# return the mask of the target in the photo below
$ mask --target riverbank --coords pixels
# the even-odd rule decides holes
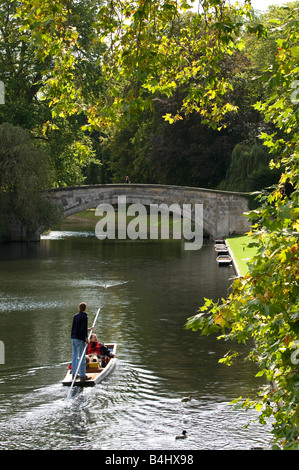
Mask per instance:
[[[228,246],[232,256],[234,260],[235,269],[238,276],[245,276],[248,271],[248,262],[251,258],[255,256],[256,252],[256,247],[247,247],[252,241],[246,234],[241,236],[236,236],[231,238],[225,239]]]

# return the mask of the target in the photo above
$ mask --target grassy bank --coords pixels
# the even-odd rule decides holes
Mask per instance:
[[[226,239],[226,241],[233,255],[241,276],[247,275],[248,267],[248,260],[255,256],[256,252],[256,247],[248,247],[248,244],[253,241],[248,236],[244,235],[245,236],[238,236]]]

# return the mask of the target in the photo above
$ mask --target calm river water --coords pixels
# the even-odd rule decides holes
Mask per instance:
[[[233,274],[232,268],[219,268],[216,263],[213,246],[207,243],[199,252],[185,251],[180,241],[101,241],[94,237],[94,230],[66,225],[63,230],[52,232],[38,243],[0,245],[0,287],[1,319],[0,340],[5,344],[5,364],[0,366],[0,449],[76,449],[153,450],[249,449],[253,446],[269,447],[271,436],[268,429],[259,425],[253,412],[235,411],[229,401],[240,396],[253,396],[260,385],[254,377],[254,366],[242,361],[245,351],[241,351],[241,359],[231,368],[218,364],[218,360],[229,349],[230,345],[184,329],[187,317],[194,315],[205,297],[216,299],[227,294]],[[101,311],[96,327],[96,332],[101,340],[117,342],[117,364],[113,373],[100,385],[76,392],[67,400],[68,388],[61,385],[71,354],[70,330],[73,316],[80,301],[87,301],[90,326],[100,305]],[[185,428],[189,437],[184,440],[174,440]],[[182,404],[181,398],[191,394],[192,400]]]

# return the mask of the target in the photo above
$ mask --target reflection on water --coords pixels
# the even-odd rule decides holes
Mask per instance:
[[[254,394],[260,383],[254,377],[254,366],[241,361],[246,352],[240,347],[240,361],[230,368],[217,363],[228,347],[211,336],[207,338],[184,329],[186,318],[196,312],[204,297],[216,299],[227,294],[233,268],[218,268],[212,246],[207,244],[197,252],[184,252],[181,242],[126,242],[100,241],[91,235],[90,230],[74,233],[68,226],[65,231],[52,232],[37,244],[12,244],[0,246],[0,287],[1,323],[0,339],[5,343],[6,364],[0,366],[0,449],[170,449],[247,449],[256,445],[267,447],[270,441],[269,430],[250,420],[256,419],[254,412],[234,411],[229,402],[240,395],[246,396]],[[68,389],[60,385],[71,356],[70,331],[72,317],[81,301],[87,301],[90,325],[99,306],[101,311],[96,331],[101,340],[118,342],[118,361],[114,372],[100,385],[82,390],[74,390],[71,398],[67,400]],[[177,442],[174,437],[184,429],[188,430],[188,439]],[[190,401],[182,404],[181,399],[188,394],[192,397]]]
[[[66,231],[60,230],[62,231],[50,231],[48,234],[42,235],[41,239],[46,240],[53,240],[64,239],[68,237],[75,237],[73,236],[80,237],[94,237],[94,231],[79,231],[79,230],[75,232],[73,231]]]

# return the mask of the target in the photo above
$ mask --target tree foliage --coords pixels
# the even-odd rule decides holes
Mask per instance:
[[[189,319],[186,327],[208,334],[222,331],[221,338],[234,340],[243,343],[254,340],[247,359],[256,361],[260,368],[259,376],[264,375],[271,385],[254,401],[246,400],[240,403],[244,407],[255,407],[260,413],[260,420],[263,424],[270,416],[273,420],[274,448],[299,449],[299,382],[298,378],[299,312],[299,257],[298,230],[299,226],[298,157],[298,89],[297,84],[299,55],[298,50],[298,2],[293,9],[286,8],[287,20],[278,24],[284,29],[285,37],[278,40],[275,62],[265,75],[269,89],[269,97],[263,102],[257,103],[255,107],[265,114],[265,119],[276,125],[276,131],[270,134],[262,133],[265,144],[272,152],[280,156],[280,161],[272,166],[283,165],[283,172],[279,182],[271,192],[262,191],[259,196],[260,208],[252,213],[250,217],[259,219],[251,232],[252,243],[257,249],[257,255],[250,261],[247,275],[233,283],[231,293],[228,298],[216,303],[207,300],[197,315]],[[230,363],[235,353],[226,356],[225,362]],[[291,195],[286,190],[286,183],[292,187]]]
[[[4,240],[12,238],[16,240],[29,240],[39,235],[39,228],[47,228],[59,218],[59,214],[45,195],[49,187],[50,176],[50,166],[47,156],[40,147],[33,143],[28,131],[4,122],[0,127],[0,218],[1,224],[0,239]]]
[[[74,72],[80,59],[78,52],[78,33],[71,21],[73,7],[71,3],[60,0],[53,2],[42,2],[38,0],[21,0],[19,14],[23,22],[22,28],[24,32],[30,31],[32,41],[38,58],[43,62],[51,56],[55,66],[44,82],[42,90],[51,98],[51,113],[72,115],[82,111],[87,111],[89,124],[94,127],[104,129],[108,124],[131,118],[141,109],[152,106],[147,94],[158,92],[170,96],[178,86],[186,86],[187,93],[176,115],[166,115],[166,119],[171,122],[181,118],[183,113],[200,112],[207,123],[214,127],[221,126],[222,117],[236,108],[230,103],[223,101],[223,97],[231,87],[229,78],[220,73],[220,63],[223,56],[243,47],[239,36],[245,19],[250,17],[250,7],[247,2],[243,7],[227,5],[224,0],[202,2],[197,15],[192,15],[191,23],[187,26],[179,13],[189,11],[194,2],[167,0],[162,1],[146,0],[131,1],[127,0],[104,0],[98,3],[94,13],[95,19],[94,26],[99,38],[109,46],[104,57],[103,65],[107,89],[105,95],[89,106],[82,93],[82,86],[77,85]],[[259,25],[255,29],[260,35],[261,29]]]
[[[5,104],[0,107],[0,123],[6,122],[29,130],[34,138],[40,141],[52,164],[51,185],[56,186],[79,184],[84,180],[82,170],[95,160],[95,148],[98,143],[98,137],[83,130],[82,126],[87,122],[83,113],[75,112],[70,104],[74,97],[71,88],[79,89],[86,102],[92,102],[95,96],[99,97],[103,89],[101,81],[101,59],[105,46],[96,39],[93,27],[95,0],[82,0],[72,5],[72,14],[68,18],[69,28],[76,38],[76,60],[64,64],[63,58],[71,54],[69,49],[66,53],[62,47],[75,49],[70,39],[70,32],[64,40],[62,31],[51,37],[47,37],[55,28],[53,23],[57,20],[51,16],[53,12],[48,9],[47,28],[41,26],[39,19],[42,14],[37,11],[27,23],[19,13],[24,5],[19,1],[3,0],[0,9],[0,77],[5,87]],[[53,90],[51,94],[47,93],[49,89]],[[56,46],[50,44],[56,41]]]
[[[196,88],[204,93],[201,75],[193,74],[190,79],[185,66],[185,81],[173,80],[173,89],[167,92],[158,86],[150,92],[143,87],[143,82],[137,80],[134,73],[126,78],[126,87],[120,92],[124,102],[128,93],[134,89],[133,98],[137,93],[139,105],[132,102],[125,113],[120,113],[121,125],[115,126],[107,141],[108,165],[112,173],[113,182],[123,181],[125,174],[129,173],[132,181],[185,185],[213,188],[217,187],[225,174],[230,162],[231,152],[236,144],[255,137],[262,119],[259,113],[251,105],[263,96],[263,88],[252,81],[255,72],[250,70],[250,64],[240,42],[234,51],[229,50],[218,56],[218,77],[227,79],[230,85],[227,92],[222,99],[229,103],[232,110],[221,117],[222,125],[220,131],[211,127],[216,123],[206,118],[205,113],[187,111],[186,109],[178,114],[178,110],[182,109],[190,91]],[[203,35],[204,28],[202,20],[196,12],[177,15],[168,29],[168,40],[180,44],[181,36],[185,36],[187,31],[191,31],[190,35],[196,44],[196,38]],[[184,53],[190,62],[198,55],[191,42]],[[169,52],[167,68],[171,68],[172,52]],[[142,102],[146,109],[141,108]]]
[[[169,98],[179,87],[185,87],[185,95],[178,109],[173,113],[166,113],[164,117],[168,122],[172,123],[193,112],[199,112],[203,118],[203,122],[215,128],[221,127],[224,114],[236,110],[235,106],[222,99],[231,88],[230,78],[221,72],[221,61],[224,55],[232,54],[236,49],[241,49],[240,32],[245,18],[250,16],[249,6],[235,7],[227,5],[225,1],[202,2],[199,12],[195,15],[183,16],[179,14],[190,10],[194,2],[166,0],[168,1],[104,1],[100,10],[99,24],[103,35],[108,38],[110,47],[106,53],[105,71],[113,86],[110,90],[107,118],[124,120],[133,118],[140,109],[150,108],[152,104],[149,95],[158,93]],[[116,87],[120,79],[125,86],[129,83],[125,94]]]
[[[234,148],[231,157],[231,162],[224,181],[219,185],[219,189],[224,190],[247,192],[261,190],[264,188],[272,186],[278,182],[281,173],[277,168],[276,170],[270,169],[270,158],[267,149],[260,143],[255,142],[252,144],[237,144]]]

